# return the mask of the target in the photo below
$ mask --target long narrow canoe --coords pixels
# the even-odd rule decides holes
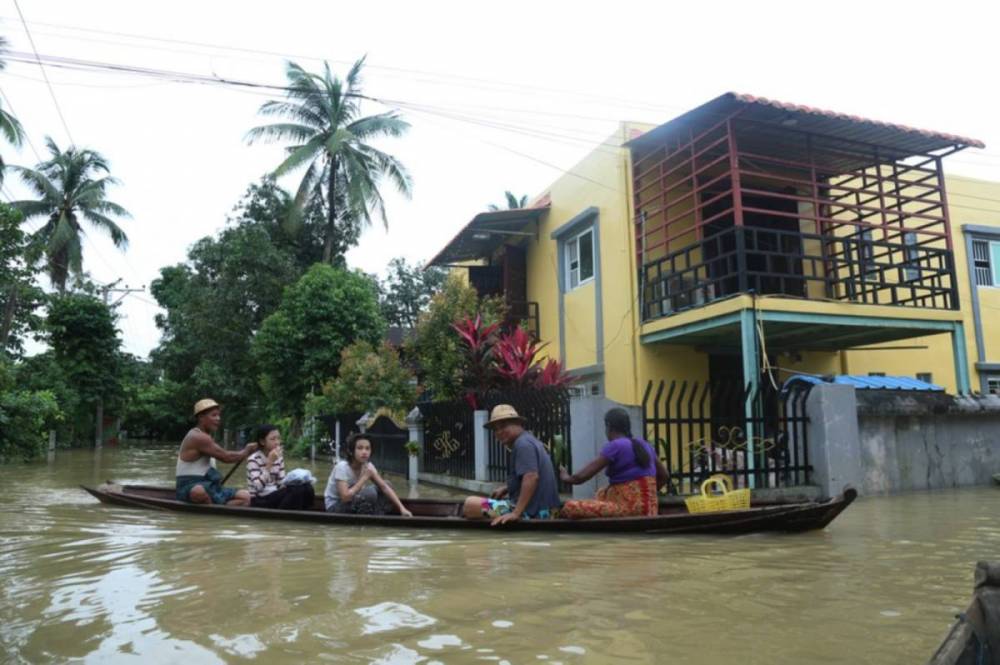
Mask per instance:
[[[624,533],[643,533],[661,535],[698,533],[731,534],[774,531],[783,532],[799,532],[824,528],[855,500],[857,493],[853,488],[846,488],[840,496],[824,501],[762,505],[739,511],[691,514],[682,507],[661,506],[661,514],[653,517],[603,518],[580,520],[519,520],[494,530]],[[328,513],[323,510],[321,496],[312,510],[293,511],[261,508],[190,504],[175,500],[173,488],[108,484],[95,488],[82,488],[103,503],[136,508],[155,509],[228,517],[232,519],[260,518],[339,525],[367,525],[403,528],[490,529],[488,521],[464,519],[461,515],[462,502],[453,500],[422,499],[402,499],[403,503],[414,515],[408,518],[397,515],[371,516]]]
[[[975,569],[973,599],[966,611],[958,615],[955,623],[928,665],[978,665],[994,663],[1000,663],[1000,562],[991,562],[979,561]]]

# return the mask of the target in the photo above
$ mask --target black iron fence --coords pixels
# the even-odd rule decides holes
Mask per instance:
[[[570,453],[570,422],[569,393],[565,389],[550,388],[545,389],[494,391],[482,396],[480,407],[489,411],[498,404],[510,404],[522,416],[527,419],[527,427],[549,451],[555,465],[562,463],[572,468]],[[494,481],[504,481],[507,477],[509,466],[509,451],[489,432],[487,440],[487,467],[488,479]],[[563,452],[564,459],[558,459],[557,452],[560,448]]]
[[[372,454],[371,461],[379,471],[388,471],[404,475],[408,474],[409,454],[405,446],[409,439],[409,433],[408,428],[399,426],[389,417],[385,415],[379,415],[366,429],[365,434],[372,443]]]
[[[463,400],[455,401],[422,403],[418,407],[423,417],[424,439],[423,468],[430,473],[446,474],[458,477],[471,479],[475,477],[475,441],[473,409],[469,403]]]
[[[780,391],[765,378],[755,392],[734,382],[649,381],[643,397],[644,431],[649,441],[654,444],[665,462],[671,477],[672,491],[687,494],[695,492],[704,479],[715,473],[725,473],[731,476],[738,487],[750,487],[752,477],[755,488],[796,486],[809,483],[812,467],[809,462],[805,401],[811,386],[807,384],[794,384]],[[746,415],[749,403],[751,416]]]
[[[349,412],[338,414],[330,414],[316,417],[325,426],[328,444],[327,453],[333,455],[336,453],[336,447],[338,427],[339,426],[340,443],[343,444],[351,434],[360,431],[357,423],[365,413],[362,412]]]

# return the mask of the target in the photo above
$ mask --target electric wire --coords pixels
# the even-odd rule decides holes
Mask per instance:
[[[20,7],[18,0],[13,0],[16,9],[27,36],[40,70],[47,86],[54,105],[63,127],[71,143],[76,144],[74,140],[54,90],[48,78],[48,76],[24,15]]]

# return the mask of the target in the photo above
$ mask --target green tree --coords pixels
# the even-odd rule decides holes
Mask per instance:
[[[94,296],[78,293],[67,293],[50,299],[46,324],[47,340],[53,351],[54,360],[65,380],[79,396],[77,405],[73,412],[67,414],[72,418],[74,433],[79,437],[92,431],[94,410],[100,403],[109,404],[119,403],[121,399],[120,368],[120,342],[112,308]]]
[[[5,110],[0,107],[0,132],[7,141],[16,147],[20,147],[24,139],[24,131],[22,126],[18,119]],[[6,69],[6,62],[2,57],[8,50],[8,41],[5,37],[0,37],[0,70]],[[0,156],[0,183],[3,182],[4,174],[6,167],[4,160]]]
[[[429,307],[419,318],[413,337],[406,346],[406,354],[416,362],[420,381],[434,400],[446,400],[460,397],[464,389],[463,380],[467,373],[467,360],[458,335],[452,327],[455,322],[481,314],[484,322],[490,324],[502,321],[506,314],[505,306],[501,298],[490,298],[480,299],[475,289],[467,284],[456,273],[448,276],[441,291],[432,297]]]
[[[47,430],[61,418],[61,413],[52,391],[26,389],[16,378],[15,368],[10,361],[0,356],[0,462],[16,458],[29,459],[38,455],[44,450]]]
[[[487,209],[494,212],[507,209],[511,210],[525,208],[528,202],[528,196],[524,195],[519,198],[515,196],[510,190],[505,191],[505,205],[489,204]]]
[[[387,275],[379,284],[380,304],[383,315],[389,325],[410,328],[415,327],[420,314],[428,307],[432,296],[441,289],[447,275],[446,271],[436,267],[425,267],[421,265],[410,266],[404,258],[394,258],[389,262]]]
[[[344,81],[332,74],[327,62],[322,74],[309,73],[293,61],[286,64],[288,101],[268,101],[260,109],[260,115],[283,117],[287,121],[252,128],[246,136],[248,143],[278,141],[291,142],[286,159],[275,169],[274,176],[279,177],[302,167],[306,169],[294,198],[290,218],[292,226],[308,205],[323,205],[326,213],[323,261],[330,264],[338,260],[337,249],[343,246],[341,235],[344,225],[369,225],[372,212],[380,215],[383,224],[388,226],[383,201],[379,188],[382,178],[388,178],[402,194],[410,195],[411,181],[406,169],[395,157],[373,147],[368,141],[382,137],[400,137],[410,126],[393,112],[361,116],[361,71],[365,59],[361,58],[353,65]]]
[[[267,417],[266,404],[258,378],[259,371],[251,353],[251,342],[265,319],[279,308],[284,288],[296,281],[322,254],[323,215],[309,213],[297,229],[288,228],[282,223],[290,204],[290,195],[269,179],[250,186],[229,217],[226,228],[215,238],[201,239],[190,249],[186,263],[163,268],[151,291],[165,312],[155,319],[162,333],[160,345],[151,354],[154,366],[163,376],[153,397],[170,401],[173,395],[183,396],[178,405],[208,394],[223,404],[227,427],[260,422]]]
[[[26,236],[20,229],[21,215],[8,205],[0,204],[0,350],[0,352],[17,357],[24,351],[23,342],[27,334],[37,331],[42,319],[35,313],[44,300],[44,294],[35,282],[35,269],[26,258],[28,249]]]
[[[323,387],[324,406],[328,407],[325,413],[340,413],[362,411],[374,411],[382,407],[403,415],[414,405],[417,395],[416,381],[412,371],[400,363],[398,352],[385,342],[376,347],[366,341],[358,341],[343,350],[338,378]],[[313,406],[306,409],[316,415],[323,415]]]
[[[109,235],[117,248],[127,248],[128,240],[124,232],[111,217],[130,217],[129,213],[121,206],[107,199],[108,189],[119,182],[109,174],[109,165],[106,159],[96,151],[71,146],[63,152],[52,139],[47,136],[46,143],[51,158],[37,165],[35,169],[16,167],[25,184],[40,198],[12,202],[27,220],[41,216],[47,220],[32,236],[32,241],[45,256],[50,279],[60,292],[64,292],[68,275],[82,273],[82,219]]]
[[[286,289],[279,309],[265,320],[253,342],[253,355],[261,371],[263,389],[275,411],[301,418],[306,396],[319,390],[326,381],[337,376],[343,349],[358,340],[378,344],[384,335],[385,325],[379,310],[375,288],[365,275],[317,263],[298,282]]]
[[[159,440],[179,440],[191,426],[190,414],[191,397],[182,384],[165,378],[153,362],[140,359],[124,353],[121,359],[123,402],[119,411],[122,419],[122,429],[128,431],[129,437]]]

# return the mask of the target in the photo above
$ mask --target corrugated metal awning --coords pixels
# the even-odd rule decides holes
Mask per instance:
[[[845,140],[876,145],[890,149],[898,159],[901,155],[922,154],[949,148],[984,147],[983,142],[972,138],[893,123],[745,94],[728,92],[675,118],[626,143],[630,147],[646,147],[657,144],[677,130],[687,131],[690,126],[708,121],[720,120],[743,108],[739,118],[815,134],[820,134]]]
[[[445,265],[489,257],[502,245],[513,239],[536,235],[535,224],[542,214],[550,208],[547,204],[536,207],[480,213],[458,232],[452,240],[433,258],[429,261],[427,265]]]

